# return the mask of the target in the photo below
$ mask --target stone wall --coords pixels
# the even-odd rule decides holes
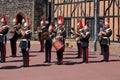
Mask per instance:
[[[40,18],[44,13],[44,9],[43,11],[44,7],[45,0],[0,0],[0,15],[3,13],[5,13],[7,19],[7,23],[10,24],[15,16],[20,13],[23,15],[21,16],[28,18],[26,17],[30,18],[31,26],[32,31],[34,28],[32,27],[36,27],[40,25]],[[1,20],[1,15],[0,18]]]
[[[0,0],[2,1],[0,5],[1,11],[0,9],[0,13],[5,13],[7,19],[8,25],[11,21],[12,23],[13,18],[19,13],[20,13],[20,12],[24,14],[24,17],[29,17],[31,21],[33,17],[32,16],[33,2],[35,0]]]

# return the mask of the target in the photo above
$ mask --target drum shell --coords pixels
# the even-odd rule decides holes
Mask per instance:
[[[60,40],[54,39],[53,44],[53,45],[57,51],[60,50],[63,46],[62,42],[58,41]]]

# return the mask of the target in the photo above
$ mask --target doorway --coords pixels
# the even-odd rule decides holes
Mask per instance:
[[[22,21],[24,18],[20,13],[18,14],[17,15],[18,24],[22,24]]]

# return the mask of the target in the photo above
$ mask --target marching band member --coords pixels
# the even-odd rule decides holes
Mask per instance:
[[[104,25],[104,21],[103,20],[99,26],[100,30],[100,31],[98,35],[99,44],[100,44],[101,53],[99,54],[103,55],[103,47],[101,43],[101,39],[102,37],[101,32],[104,31],[104,27],[103,29]]]
[[[63,47],[63,53],[65,50],[65,43],[66,33],[65,29],[66,31],[65,27],[64,22],[61,27],[62,29],[61,28],[62,32],[61,35],[63,35],[63,41],[62,41],[64,46]]]
[[[30,44],[30,40],[32,33],[29,29],[28,31],[28,28],[29,24],[28,23],[24,23],[24,25],[21,29],[22,40],[21,38],[20,43],[20,45],[19,45],[21,49],[23,58],[23,67],[29,67],[29,54]]]
[[[88,52],[89,42],[90,34],[88,26],[88,22],[87,21],[85,27],[84,25],[84,30],[82,34],[81,32],[82,40],[81,38],[81,43],[83,54],[83,62],[89,63],[88,62]]]
[[[112,31],[110,27],[109,28],[109,24],[110,23],[106,22],[105,23],[104,29],[105,28],[101,33],[102,37],[101,39],[101,43],[103,48],[103,55],[104,59],[101,61],[105,61],[108,62],[109,60],[109,53],[110,55],[109,51],[110,39],[109,37],[112,35]]]
[[[54,30],[53,31],[54,27],[53,22],[51,22],[49,27],[48,30],[49,33],[46,40],[45,45],[45,62],[46,62],[50,63],[51,61],[51,54],[52,44],[52,40],[55,35]]]
[[[7,25],[7,24],[4,13],[3,12],[2,16],[0,30],[0,47],[1,61],[0,62],[3,63],[6,61],[6,35],[9,29]]]
[[[56,34],[56,39],[58,39],[63,45],[63,47],[61,49],[57,50],[57,64],[60,65],[62,64],[63,60],[63,55],[64,49],[65,43],[64,45],[65,35],[65,28],[63,26],[63,20],[62,16],[58,16],[58,26]]]
[[[12,55],[10,56],[15,57],[16,57],[17,51],[17,41],[20,36],[20,30],[19,32],[20,28],[20,25],[18,25],[18,21],[16,17],[13,19],[13,26],[12,24],[13,30],[10,30],[10,33],[13,33],[15,35],[10,39],[11,51]]]
[[[45,25],[45,18],[42,17],[41,23],[41,27],[38,31],[38,35],[41,47],[41,48],[40,52],[44,52],[44,39],[42,35],[44,32],[47,32],[47,29]]]
[[[81,40],[81,34],[83,30],[83,27],[82,22],[79,18],[78,21],[77,26],[76,39],[78,52],[78,56],[75,58],[81,58],[82,56],[82,48],[80,38]]]

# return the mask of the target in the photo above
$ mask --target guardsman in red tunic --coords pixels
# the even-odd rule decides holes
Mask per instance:
[[[104,29],[101,33],[102,35],[101,44],[103,48],[103,57],[104,57],[102,61],[104,61],[108,62],[109,60],[110,51],[109,53],[110,38],[108,38],[112,35],[112,31],[110,27],[109,26],[109,21],[108,21],[106,22],[105,23]]]
[[[41,24],[41,26],[39,30],[38,31],[38,35],[40,42],[41,47],[40,52],[44,52],[44,39],[42,35],[45,33],[43,32],[47,32],[47,29],[45,25],[45,18],[42,17]]]
[[[63,20],[62,16],[58,16],[58,27],[56,33],[56,39],[60,41],[63,45],[63,47],[61,49],[57,50],[57,64],[60,65],[63,63],[63,55],[64,49],[65,43],[64,45],[65,33],[65,28],[63,26]]]
[[[88,26],[88,21],[84,27],[84,30],[81,34],[82,37],[81,42],[83,54],[83,62],[88,63],[88,52],[89,42],[90,34]]]
[[[76,34],[75,32],[76,38],[75,39],[77,43],[78,55],[76,58],[81,58],[82,56],[82,52],[81,39],[81,34],[83,30],[83,27],[82,22],[79,18],[77,24],[77,29]]]
[[[11,51],[12,55],[10,56],[15,57],[16,57],[17,51],[17,41],[20,36],[20,30],[19,32],[20,28],[20,25],[18,25],[18,21],[16,16],[13,20],[13,25],[11,27],[14,29],[9,31],[9,32],[14,34],[14,36],[10,39]]]
[[[21,49],[23,58],[23,67],[29,67],[29,57],[30,43],[30,39],[32,34],[31,30],[28,29],[30,25],[30,24],[26,22],[26,24],[25,22],[23,27],[22,25],[21,32],[22,37],[20,41],[20,45],[19,45]]]
[[[2,16],[0,28],[0,52],[1,58],[0,62],[3,63],[6,61],[6,35],[9,29],[7,25],[6,18],[5,19],[5,15],[6,14],[2,13]]]

